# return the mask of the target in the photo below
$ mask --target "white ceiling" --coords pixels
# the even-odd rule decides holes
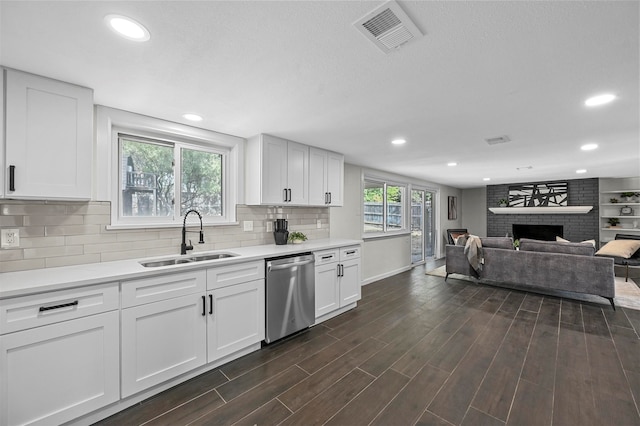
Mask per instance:
[[[514,182],[595,177],[640,176],[639,2],[635,1],[544,1],[476,2],[398,1],[425,36],[389,54],[382,53],[351,25],[383,1],[6,1],[0,1],[0,64],[93,88],[95,103],[184,123],[181,114],[192,111],[206,117],[198,126],[242,137],[266,133],[344,153],[347,162],[461,188]],[[134,43],[113,35],[102,19],[111,13],[127,15],[146,25],[152,36],[147,43]],[[584,107],[585,98],[607,91],[619,96],[615,103],[595,108]],[[507,134],[513,142],[489,147],[483,139]],[[596,151],[583,152],[578,147],[591,141],[600,145]],[[390,146],[390,140],[399,136],[408,140],[404,146]],[[586,174],[576,175],[575,169],[588,169]],[[449,161],[457,161],[458,167],[446,167]]]

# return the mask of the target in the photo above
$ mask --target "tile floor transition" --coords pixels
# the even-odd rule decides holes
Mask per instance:
[[[299,334],[194,378],[98,423],[104,425],[369,425],[640,425],[640,311],[601,305],[476,284],[464,281],[425,275],[425,265],[365,286],[358,308]]]

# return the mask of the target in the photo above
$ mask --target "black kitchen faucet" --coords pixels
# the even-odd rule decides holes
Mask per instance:
[[[181,255],[186,254],[188,250],[194,250],[190,239],[189,241],[189,245],[186,244],[186,232],[197,232],[195,231],[186,231],[186,222],[187,216],[191,213],[196,213],[200,220],[199,243],[202,244],[204,243],[203,228],[202,215],[196,210],[192,209],[187,211],[184,217],[182,231]]]

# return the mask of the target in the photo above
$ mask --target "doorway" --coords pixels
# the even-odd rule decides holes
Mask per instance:
[[[411,194],[411,260],[412,264],[424,263],[427,258],[433,258],[435,255],[435,219],[434,215],[435,207],[435,193],[431,191],[419,189],[412,189]]]

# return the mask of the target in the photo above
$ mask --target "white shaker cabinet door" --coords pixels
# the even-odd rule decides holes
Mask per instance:
[[[37,424],[46,425],[61,424],[119,400],[119,311],[112,311],[104,313],[21,331],[0,336],[0,370],[2,379],[0,383],[0,425]]]
[[[309,186],[308,182],[309,158],[309,147],[305,145],[289,141],[287,151],[287,185],[289,198],[288,203],[295,205],[309,205]]]
[[[338,274],[338,262],[321,265],[315,267],[315,317],[318,318],[339,308],[340,306],[340,292]]]
[[[208,361],[213,362],[221,358],[260,342],[265,338],[265,304],[264,279],[260,279],[217,289],[209,292],[207,296],[209,305],[208,318]]]
[[[204,293],[188,295],[124,309],[121,314],[122,328],[122,396],[126,397],[187,372],[206,363],[206,313],[205,298]]]
[[[340,305],[341,307],[357,301],[361,299],[361,282],[360,259],[358,258],[345,261],[341,263],[340,294]]]
[[[287,188],[287,141],[267,135],[262,135],[262,178],[260,183],[262,192],[261,203],[266,204],[272,203],[278,205],[282,204],[288,196],[285,192]]]
[[[332,152],[328,152],[327,157],[327,190],[329,201],[328,206],[343,206],[344,173],[344,155]]]
[[[22,199],[80,199],[87,200],[91,198],[93,127],[93,93],[90,89],[14,70],[5,70],[6,79],[5,132],[5,170],[8,170],[5,186],[5,196]]]

